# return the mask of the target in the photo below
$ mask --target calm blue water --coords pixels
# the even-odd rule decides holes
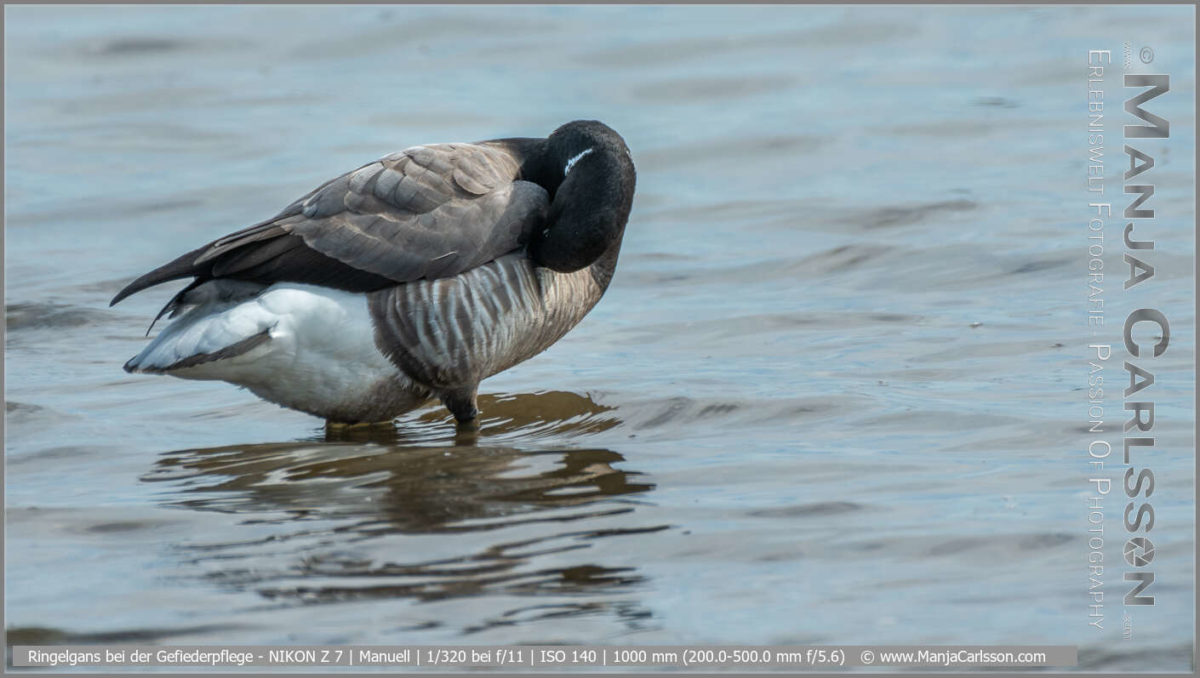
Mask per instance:
[[[588,7],[212,7],[6,7],[6,616],[10,642],[311,643],[655,643],[1034,643],[1079,645],[1083,668],[1188,670],[1193,639],[1194,43],[1192,8]],[[119,366],[143,345],[145,325],[173,290],[153,289],[109,310],[107,300],[130,279],[192,247],[266,217],[328,177],[414,143],[543,135],[571,118],[600,118],[625,136],[639,169],[638,190],[617,276],[605,299],[582,325],[544,355],[484,383],[484,434],[464,445],[437,407],[406,416],[395,439],[326,441],[319,420],[269,405],[229,385],[125,375]],[[1109,196],[1120,207],[1121,43],[1151,46],[1173,89],[1152,105],[1172,122],[1170,141],[1154,142],[1156,276],[1143,292],[1122,293],[1118,218],[1108,227],[1105,342],[1119,345],[1120,322],[1138,304],[1152,304],[1171,318],[1171,350],[1155,362],[1156,606],[1134,612],[1135,638],[1121,641],[1121,499],[1107,501],[1106,629],[1087,626],[1087,429],[1086,220],[1086,50],[1111,48]],[[1120,350],[1108,366],[1107,440],[1120,441]]]

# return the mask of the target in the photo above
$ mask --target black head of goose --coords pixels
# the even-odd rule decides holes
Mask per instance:
[[[408,148],[330,180],[268,219],[191,251],[133,281],[114,297],[113,304],[136,292],[170,280],[193,278],[161,311],[174,320],[125,367],[126,371],[225,381],[246,387],[264,399],[340,423],[386,421],[437,396],[461,423],[470,425],[477,418],[476,393],[481,380],[540,353],[572,329],[601,298],[614,272],[635,189],[635,170],[628,148],[616,131],[597,121],[575,121],[558,128],[547,138],[510,138],[467,144],[438,144]]]

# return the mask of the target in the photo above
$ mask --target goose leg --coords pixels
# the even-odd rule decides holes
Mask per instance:
[[[469,387],[441,393],[441,400],[446,407],[454,416],[460,428],[478,428],[477,418],[479,413],[476,400],[477,384]]]

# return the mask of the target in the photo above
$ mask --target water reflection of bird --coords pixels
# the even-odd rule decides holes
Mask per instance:
[[[473,425],[478,414],[477,391],[480,381],[542,352],[575,326],[600,299],[613,276],[635,188],[635,170],[627,146],[616,132],[595,120],[566,123],[546,139],[514,138],[473,143],[418,146],[388,156],[323,184],[272,218],[198,248],[138,278],[118,293],[112,303],[153,285],[181,278],[193,278],[159,313],[180,316],[124,367],[129,371],[228,381],[245,387],[265,399],[339,423],[386,421],[436,396],[462,425]]]
[[[607,449],[527,450],[493,446],[427,445],[305,441],[231,446],[166,453],[144,480],[177,487],[163,495],[175,507],[236,514],[255,538],[226,534],[219,543],[191,541],[179,547],[193,566],[209,566],[205,578],[239,590],[249,589],[281,605],[406,598],[428,601],[490,594],[512,599],[511,616],[465,619],[465,631],[544,615],[592,615],[607,611],[634,624],[646,613],[627,595],[645,580],[616,551],[620,538],[665,530],[669,526],[636,524],[638,502],[630,499],[654,489],[635,472],[619,469],[625,458]]]
[[[644,492],[654,486],[632,481],[639,474],[612,467],[625,459],[613,451],[598,449],[527,451],[504,447],[462,445],[428,446],[297,442],[242,445],[169,453],[160,460],[156,471],[143,478],[149,481],[187,481],[188,490],[179,503],[191,508],[252,513],[290,512],[298,518],[357,518],[355,530],[365,533],[459,532],[509,526],[523,521],[521,516],[545,510],[588,505],[605,498]],[[600,512],[629,512],[629,507],[608,507]],[[561,518],[574,521],[584,516],[573,514]]]
[[[196,508],[261,512],[300,509],[308,514],[316,504],[319,511],[342,516],[359,512],[374,525],[384,516],[392,531],[461,530],[454,522],[590,503],[601,498],[647,491],[652,485],[628,482],[636,473],[615,470],[611,465],[624,459],[609,450],[520,450],[506,447],[463,444],[437,427],[425,425],[399,429],[365,428],[326,434],[326,439],[229,446],[167,453],[146,480],[186,481],[189,488],[183,503]],[[482,425],[494,440],[508,435],[527,444],[546,434],[558,442],[604,430],[620,424],[611,407],[596,403],[589,397],[563,392],[484,397],[490,407]],[[427,421],[429,413],[416,415]]]

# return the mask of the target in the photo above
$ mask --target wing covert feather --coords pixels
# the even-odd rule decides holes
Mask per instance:
[[[479,144],[443,144],[416,146],[387,156],[331,180],[290,204],[273,218],[228,235],[142,276],[117,295],[116,301],[146,287],[181,277],[246,279],[269,284],[278,281],[336,283],[354,291],[367,291],[419,279],[453,276],[493,260],[520,247],[545,218],[550,198],[540,185],[520,179],[520,160],[503,145],[486,142]]]

